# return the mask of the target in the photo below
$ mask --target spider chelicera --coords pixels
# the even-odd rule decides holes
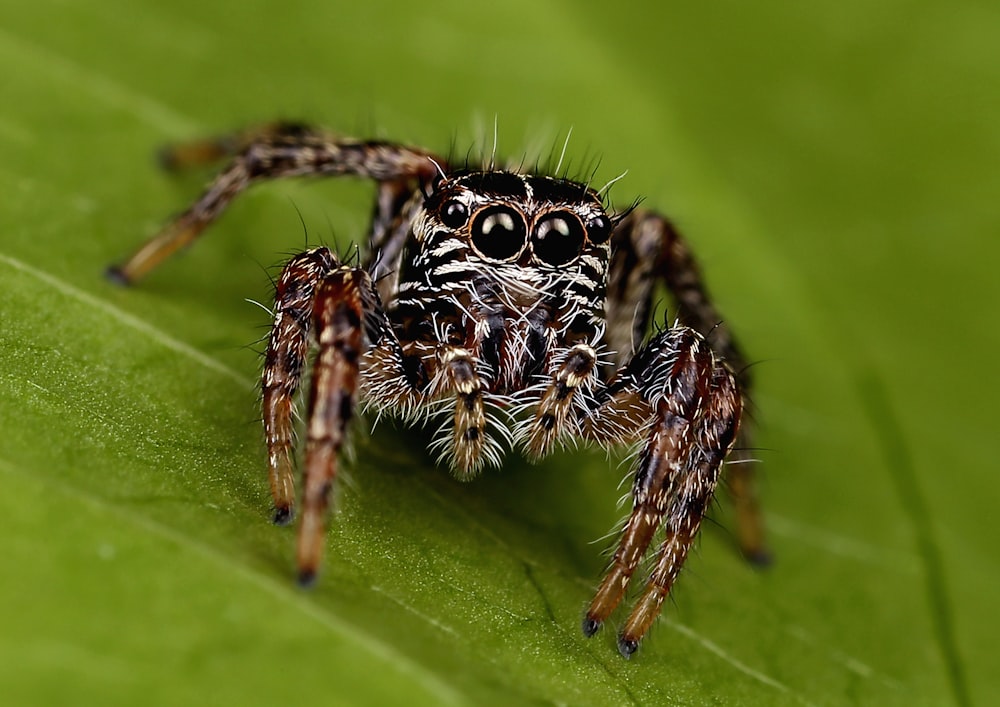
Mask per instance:
[[[640,208],[611,213],[593,188],[567,179],[488,166],[455,168],[431,152],[390,142],[345,140],[305,125],[279,123],[232,136],[176,146],[163,153],[167,166],[177,168],[229,157],[232,161],[193,205],[108,275],[119,283],[134,283],[177,249],[193,241],[249,185],[266,179],[307,175],[354,175],[376,181],[377,196],[366,257],[361,264],[346,263],[326,247],[313,248],[288,260],[277,280],[273,321],[262,377],[263,414],[275,524],[288,524],[294,517],[293,409],[311,345],[316,347],[305,427],[306,440],[297,557],[299,583],[312,584],[321,561],[328,504],[348,426],[358,405],[412,423],[438,421],[432,445],[459,479],[470,479],[514,446],[533,460],[570,441],[583,440],[604,447],[633,444],[640,449],[633,466],[632,507],[611,564],[582,621],[583,632],[591,637],[615,609],[659,529],[663,533],[646,586],[617,637],[620,653],[630,656],[653,623],[684,562],[715,491],[722,465],[736,445],[749,381],[744,358],[711,301],[688,246],[664,216]],[[753,561],[767,558],[749,464],[731,465],[728,482],[735,501],[741,550]],[[677,323],[648,335],[655,286],[663,282],[677,303]]]

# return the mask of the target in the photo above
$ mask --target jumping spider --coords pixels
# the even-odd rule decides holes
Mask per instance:
[[[634,467],[633,504],[609,569],[582,621],[583,633],[592,637],[621,601],[632,576],[660,527],[665,531],[646,588],[618,636],[619,651],[628,658],[652,625],[686,558],[714,492],[722,464],[735,446],[749,383],[744,358],[710,300],[688,246],[664,216],[637,208],[611,213],[596,190],[567,179],[488,167],[456,169],[430,152],[389,142],[344,140],[308,126],[280,123],[232,136],[178,146],[163,154],[169,167],[184,167],[230,156],[231,162],[195,203],[108,275],[120,283],[134,283],[176,250],[192,242],[244,189],[261,180],[300,175],[350,175],[374,179],[378,187],[367,257],[360,266],[346,263],[324,246],[293,256],[277,280],[273,323],[262,377],[263,415],[275,524],[288,524],[294,516],[293,407],[311,343],[316,346],[306,421],[306,441],[297,560],[299,583],[313,583],[323,551],[325,518],[340,453],[356,404],[413,423],[444,419],[433,443],[458,479],[472,479],[485,464],[499,465],[506,449],[514,445],[533,460],[576,438],[605,447],[642,442]],[[740,464],[730,470],[742,551],[753,561],[766,558],[749,465]],[[654,287],[662,280],[676,301],[679,324],[648,333]]]

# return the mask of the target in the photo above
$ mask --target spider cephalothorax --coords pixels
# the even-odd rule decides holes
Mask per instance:
[[[311,344],[316,349],[305,429],[306,442],[297,563],[302,584],[314,582],[322,552],[326,511],[348,425],[357,404],[411,422],[434,421],[434,446],[459,478],[470,478],[488,463],[497,465],[511,446],[536,459],[567,441],[585,440],[605,447],[639,443],[632,490],[633,506],[607,574],[584,618],[583,631],[592,636],[617,606],[658,529],[664,536],[645,590],[619,635],[619,651],[629,657],[650,627],[683,564],[717,484],[722,464],[736,443],[747,386],[743,358],[712,305],[685,243],[662,216],[635,208],[619,216],[607,211],[598,192],[575,181],[499,169],[450,170],[445,161],[421,150],[391,143],[347,141],[304,126],[280,124],[230,138],[183,146],[167,154],[173,167],[233,153],[233,161],[194,205],[110,274],[119,282],[134,282],[170,253],[196,237],[240,191],[259,179],[310,174],[370,176],[379,186],[367,261],[361,265],[346,264],[324,246],[291,258],[277,281],[273,324],[262,379],[264,423],[276,523],[291,522],[295,506],[292,410]],[[756,560],[766,556],[746,464],[731,473],[743,551]],[[646,336],[655,283],[664,282],[677,301],[679,323]]]

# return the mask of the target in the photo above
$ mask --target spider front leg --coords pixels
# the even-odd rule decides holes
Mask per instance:
[[[228,138],[218,138],[178,147],[168,152],[164,160],[170,166],[179,167],[211,161],[233,152],[232,161],[212,182],[198,200],[142,246],[124,264],[111,266],[107,272],[109,278],[121,284],[131,284],[145,275],[171,254],[193,242],[225,209],[236,197],[254,183],[270,179],[298,176],[330,176],[351,175],[369,178],[388,185],[379,198],[385,209],[400,209],[399,196],[405,183],[426,183],[433,179],[438,169],[431,153],[393,143],[342,139],[316,129],[292,123],[278,123]],[[387,228],[393,214],[384,212],[375,222],[374,231]]]
[[[721,465],[734,444],[742,410],[742,400],[732,374],[718,362],[704,339],[690,328],[676,327],[659,334],[614,377],[585,422],[586,431],[601,442],[615,439],[621,432],[622,421],[630,419],[642,429],[648,429],[648,437],[639,458],[633,485],[633,507],[607,574],[594,597],[582,625],[586,636],[594,635],[622,599],[634,573],[661,525],[667,533],[645,593],[636,605],[618,639],[619,652],[629,658],[654,621],[687,556],[718,482]]]
[[[309,586],[316,576],[322,553],[327,510],[341,450],[353,412],[359,386],[361,357],[376,341],[392,336],[372,282],[366,271],[342,265],[327,248],[318,248],[291,259],[278,281],[275,318],[267,351],[263,381],[263,412],[272,493],[275,501],[275,522],[286,523],[291,520],[294,508],[293,453],[293,400],[299,384],[311,330],[317,346],[307,412],[305,460],[303,470],[302,519],[299,527],[297,561],[300,584]]]
[[[746,358],[727,324],[715,306],[702,277],[697,261],[686,241],[670,221],[658,213],[643,209],[634,209],[619,223],[614,234],[615,253],[610,270],[607,309],[609,347],[618,353],[618,362],[622,363],[643,339],[649,324],[656,284],[662,281],[676,303],[679,322],[699,332],[708,342],[718,357],[734,372],[746,409],[752,396],[752,379]],[[728,489],[734,503],[740,552],[754,564],[760,566],[770,563],[770,553],[766,545],[763,519],[757,496],[753,465],[750,458],[751,426],[744,424],[735,453],[738,457],[728,471]]]
[[[285,265],[276,285],[274,318],[266,352],[262,384],[262,407],[268,458],[270,487],[274,501],[274,523],[281,525],[290,523],[294,515],[295,493],[293,453],[294,438],[293,427],[294,402],[308,351],[316,289],[320,282],[338,266],[337,260],[327,248],[318,248],[294,257]]]

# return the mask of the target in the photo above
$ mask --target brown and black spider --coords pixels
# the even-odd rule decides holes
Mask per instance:
[[[506,448],[517,447],[533,460],[574,439],[607,447],[639,443],[632,489],[633,504],[610,567],[583,619],[583,633],[592,637],[617,606],[659,527],[665,532],[645,589],[618,636],[619,651],[629,658],[656,618],[687,556],[715,490],[723,463],[734,448],[750,383],[744,358],[711,302],[687,245],[665,217],[636,207],[619,214],[607,211],[599,192],[571,180],[493,167],[453,169],[447,161],[426,151],[389,142],[345,140],[308,126],[281,123],[229,137],[177,146],[163,154],[168,167],[181,167],[231,156],[232,161],[197,201],[108,276],[121,283],[134,283],[179,248],[192,242],[244,189],[261,180],[302,175],[353,175],[376,180],[377,195],[366,260],[360,265],[345,263],[325,246],[292,257],[277,280],[273,323],[262,378],[263,414],[275,524],[288,524],[294,516],[293,407],[311,343],[316,347],[306,421],[306,443],[297,556],[299,583],[314,582],[322,554],[326,516],[340,451],[357,404],[411,423],[442,420],[432,444],[459,479],[471,479],[487,464],[499,465]],[[749,464],[732,465],[729,480],[736,504],[741,550],[754,562],[767,558]],[[678,323],[655,331],[646,339],[655,287],[661,280],[676,300]]]

